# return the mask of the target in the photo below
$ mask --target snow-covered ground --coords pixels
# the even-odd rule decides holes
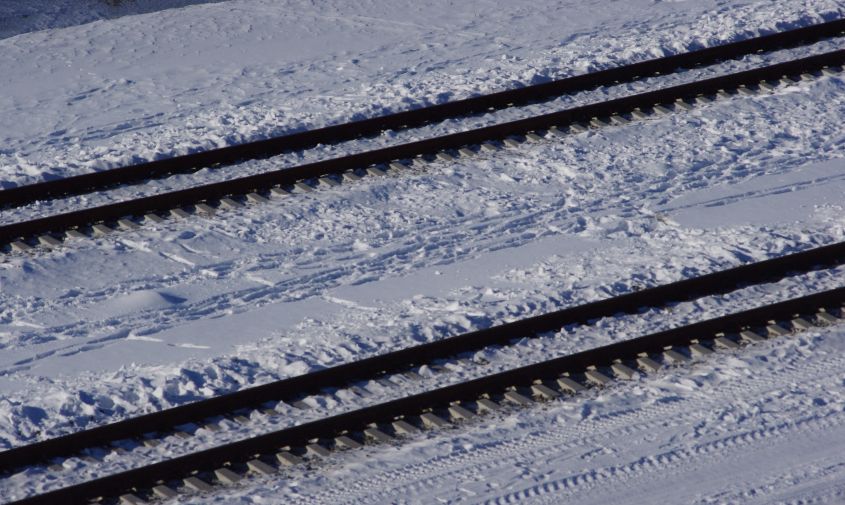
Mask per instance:
[[[754,97],[736,97],[683,113],[459,160],[421,165],[400,176],[375,178],[206,217],[169,222],[29,256],[3,256],[0,268],[0,447],[10,447],[425,341],[843,239],[845,80],[827,76]],[[0,183],[8,186],[472,95],[842,16],[845,4],[833,1],[577,2],[370,2],[236,0],[213,3],[162,1],[87,12],[70,2],[54,3],[70,14],[63,20],[46,6],[18,29],[1,31],[26,8],[0,1],[0,160]],[[413,443],[358,452],[277,480],[252,481],[217,499],[221,502],[489,503],[582,501],[593,502],[842,502],[845,374],[839,355],[845,330],[833,328],[782,341],[537,409],[510,413],[469,428],[428,434]],[[414,387],[430,387],[550,355],[562,354],[841,284],[841,268],[632,317],[613,318],[484,354],[492,364],[434,378]],[[96,465],[69,459],[67,475],[34,468],[2,482],[0,497],[9,498],[168,455],[358,406],[339,395],[312,398],[313,411],[285,410],[282,415],[168,444]],[[281,157],[224,169],[230,174],[279,168],[296,162],[296,157]],[[0,222],[15,221],[49,209],[3,210]],[[403,393],[376,387],[371,402]],[[212,180],[222,172],[204,171],[192,180]],[[338,151],[325,148],[302,156],[326,156]],[[602,92],[570,100],[599,100]],[[635,84],[608,93],[635,92]]]

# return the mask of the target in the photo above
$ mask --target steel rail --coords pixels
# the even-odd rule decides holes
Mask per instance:
[[[55,458],[77,454],[87,448],[107,446],[117,440],[141,437],[144,433],[172,431],[176,426],[248,408],[256,408],[269,401],[292,401],[327,388],[339,388],[359,380],[370,379],[429,363],[436,360],[476,351],[488,346],[506,344],[514,338],[531,337],[569,325],[583,323],[622,313],[636,313],[644,307],[659,308],[669,304],[730,292],[740,287],[771,282],[819,268],[830,268],[845,263],[845,242],[833,244],[641,290],[463,334],[383,354],[223,395],[15,448],[0,452],[0,473],[8,473],[20,468]]]
[[[280,185],[289,185],[299,181],[355,169],[426,155],[547,128],[587,121],[596,117],[605,117],[706,95],[711,95],[723,90],[731,90],[789,76],[794,76],[845,63],[845,49],[813,56],[601,102],[452,134],[306,164],[254,175],[126,201],[34,219],[29,221],[0,226],[0,245],[45,233],[63,231],[92,224],[158,212],[225,197],[244,194]]]
[[[275,448],[304,445],[315,439],[323,439],[344,433],[363,430],[370,424],[417,415],[429,409],[443,408],[455,402],[473,401],[484,395],[518,385],[532,384],[537,379],[554,377],[566,372],[580,372],[591,366],[609,366],[615,360],[648,353],[659,352],[668,347],[678,347],[719,334],[735,332],[754,326],[765,326],[772,320],[791,318],[796,314],[813,313],[819,309],[842,303],[845,298],[845,287],[830,290],[711,319],[564,356],[344,413],[250,438],[99,478],[14,502],[8,505],[34,505],[64,503],[81,503],[95,498],[116,496],[201,472],[212,471],[229,463],[250,460],[261,454],[272,454]]]
[[[692,68],[759,52],[811,43],[828,37],[839,36],[845,31],[845,18],[674,55],[663,57],[538,84],[361,120],[293,133],[262,140],[54,180],[0,190],[0,208],[24,205],[41,200],[96,191],[123,184],[163,177],[172,174],[192,172],[210,166],[233,163],[244,160],[265,158],[289,151],[309,148],[319,144],[330,144],[378,134],[385,130],[400,130],[447,119],[546,100],[566,94],[631,81],[646,76],[672,73],[681,68]]]

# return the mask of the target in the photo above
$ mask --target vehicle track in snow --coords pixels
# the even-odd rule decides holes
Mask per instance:
[[[382,470],[378,476],[360,479],[351,476],[357,463],[348,456],[341,460],[354,469],[340,474],[340,485],[328,488],[324,493],[297,496],[300,503],[365,503],[399,497],[412,497],[424,489],[449,489],[461,482],[474,482],[474,476],[490,476],[538,460],[561,459],[564,477],[520,488],[482,502],[488,504],[517,503],[559,503],[561,499],[582,499],[598,503],[643,489],[671,489],[679,474],[694,474],[708,467],[726,463],[744,453],[751,462],[762,445],[810,434],[822,440],[845,429],[845,413],[834,404],[821,413],[807,414],[793,419],[787,416],[773,426],[749,430],[726,427],[727,436],[702,435],[691,440],[665,441],[671,450],[656,448],[650,455],[625,462],[623,450],[614,451],[614,457],[625,463],[608,466],[594,466],[584,473],[572,470],[568,460],[577,459],[589,466],[597,447],[623,449],[625,444],[643,444],[652,430],[666,431],[712,420],[713,412],[745,407],[783,396],[786,383],[791,389],[806,388],[805,395],[821,394],[828,386],[843,380],[840,372],[845,362],[839,354],[831,353],[819,359],[809,359],[808,353],[799,353],[780,360],[777,367],[754,367],[754,373],[727,377],[715,384],[697,378],[708,378],[714,367],[707,363],[694,364],[692,371],[676,370],[648,379],[666,384],[690,382],[694,390],[691,396],[680,401],[660,401],[660,393],[671,399],[672,389],[658,387],[651,404],[622,406],[579,420],[573,411],[555,407],[541,408],[519,431],[528,432],[487,446],[473,444],[474,437],[454,433],[453,450],[444,455],[421,454],[419,463]],[[618,398],[644,386],[639,384],[621,385],[613,394]],[[814,347],[808,342],[766,344],[771,347]],[[489,425],[470,430],[475,435],[497,428],[491,421]],[[548,416],[555,416],[561,421],[549,427]],[[305,471],[299,478],[317,478]],[[845,468],[837,468],[834,473],[845,474]],[[487,488],[485,494],[495,496],[495,491]],[[511,426],[504,417],[499,424]],[[540,426],[536,431],[531,429],[532,422]],[[512,426],[502,431],[518,431]],[[462,450],[461,443],[472,448]],[[753,355],[762,351],[747,350]],[[767,475],[766,480],[779,481]]]

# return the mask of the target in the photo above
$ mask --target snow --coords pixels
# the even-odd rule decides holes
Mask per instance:
[[[845,495],[845,468],[840,457],[845,446],[845,397],[842,393],[842,330],[828,330],[811,335],[780,340],[718,360],[664,372],[656,377],[642,377],[610,389],[529,409],[493,416],[465,427],[414,437],[413,442],[342,454],[326,465],[292,470],[282,479],[254,479],[240,488],[208,498],[208,503],[276,503],[279,496],[290,497],[294,503],[583,503],[840,503]]]
[[[200,218],[175,220],[31,255],[4,256],[0,269],[0,448],[8,448],[435,339],[845,239],[842,77],[825,77],[750,97],[737,97],[673,115],[458,160],[418,165],[403,175],[374,178]],[[116,9],[82,2],[0,2],[0,184],[6,187],[498,90],[838,17],[845,6],[835,1],[573,2],[406,2],[146,1],[128,2]],[[697,502],[842,502],[843,331],[836,327],[791,337],[533,409],[511,411],[470,426],[425,434],[401,446],[366,448],[271,479],[256,479],[201,501],[235,503],[420,503]],[[488,367],[465,367],[395,389],[364,383],[374,404],[404,394],[816,291],[842,286],[842,267],[631,316],[614,317],[480,352]],[[98,475],[361,406],[343,390],[307,398],[308,412],[279,405],[280,416],[255,415],[244,425],[222,420],[220,434],[201,429],[188,442],[171,436],[157,449],[125,443],[129,456],[108,455],[99,465],[69,457],[61,474],[36,466],[2,481],[3,500],[56,488]],[[308,160],[516,117],[536,106],[310,151],[172,178],[153,185],[1,212],[1,223],[203,181],[276,169]],[[831,49],[832,42],[556,100],[551,106],[564,107]]]

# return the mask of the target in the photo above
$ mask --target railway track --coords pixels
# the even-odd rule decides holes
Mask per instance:
[[[590,384],[607,384],[611,377],[629,377],[638,368],[653,372],[663,363],[681,362],[711,353],[715,347],[736,348],[740,343],[811,327],[813,321],[825,324],[839,322],[845,287],[635,339],[392,401],[199,452],[27,498],[16,503],[72,503],[98,497],[131,494],[124,501],[133,504],[154,496],[168,497],[180,489],[204,490],[215,482],[235,482],[248,471],[273,474],[275,466],[296,463],[304,454],[325,455],[336,448],[356,448],[369,439],[386,441],[428,426],[440,426],[460,418],[473,418],[485,409],[495,410],[501,402],[531,404],[531,396],[553,398],[565,391],[575,392]],[[656,308],[709,296],[845,263],[845,243],[839,243],[648,289],[369,358],[363,360],[22,447],[0,453],[0,468],[6,475],[18,469],[95,449],[113,451],[118,441],[132,439],[139,445],[156,444],[156,438],[181,431],[179,426],[189,423],[210,427],[218,416],[237,420],[252,410],[263,411],[267,402],[282,402],[295,406],[306,396],[355,386],[356,381],[414,376],[421,365],[436,368],[438,360],[459,359],[462,355],[522,338],[530,338],[574,324],[589,324],[593,320],[621,313],[637,313],[645,307]],[[267,459],[266,447],[288,447]],[[796,320],[798,313],[810,316]],[[787,322],[778,327],[773,321]]]
[[[505,146],[515,145],[524,140],[537,141],[543,138],[646,119],[650,116],[682,112],[718,99],[732,99],[733,95],[751,95],[821,77],[839,75],[845,62],[845,49],[697,81],[494,125],[358,153],[244,177],[34,219],[0,226],[0,245],[14,252],[26,252],[37,244],[47,247],[58,246],[64,239],[103,235],[119,229],[135,229],[145,222],[158,223],[169,217],[186,217],[192,212],[208,214],[249,203],[264,203],[274,196],[285,196],[292,192],[311,191],[314,185],[332,186],[368,175],[383,175],[390,171],[402,171],[416,160],[434,157],[449,161],[458,156],[473,156]]]
[[[386,130],[403,130],[435,122],[545,101],[564,95],[637,80],[647,77],[675,73],[682,69],[692,69],[756,53],[780,50],[814,43],[826,38],[841,37],[845,32],[845,20],[835,20],[800,28],[622,66],[528,86],[382,116],[309,130],[258,141],[97,172],[6,189],[0,192],[0,208],[27,205],[36,201],[100,191],[115,186],[196,171],[203,168],[274,156],[285,152],[306,149],[321,144],[332,144],[379,134]]]

